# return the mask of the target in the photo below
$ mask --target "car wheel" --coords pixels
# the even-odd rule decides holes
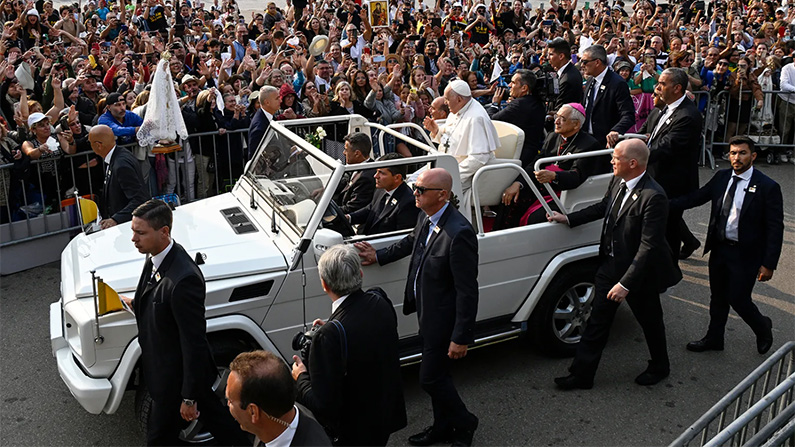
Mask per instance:
[[[258,348],[243,340],[225,336],[214,339],[210,337],[210,344],[219,374],[213,384],[212,389],[224,406],[226,406],[225,390],[227,381],[230,372],[229,364],[239,353]],[[152,399],[141,374],[141,380],[136,391],[135,400],[135,413],[143,432],[146,433],[152,406]],[[180,439],[185,442],[193,444],[201,444],[210,443],[213,439],[212,434],[204,429],[203,425],[198,419],[191,422],[180,434]]]
[[[570,267],[559,273],[542,296],[531,318],[531,328],[533,332],[533,339],[540,350],[545,354],[556,357],[563,357],[573,355],[584,331],[591,312],[595,293],[595,286],[594,282],[596,267],[584,264]]]

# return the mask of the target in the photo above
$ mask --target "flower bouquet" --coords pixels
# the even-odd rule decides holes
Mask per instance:
[[[322,141],[327,135],[322,126],[318,126],[314,133],[308,133],[306,136],[306,140],[311,144],[319,149],[321,148]]]

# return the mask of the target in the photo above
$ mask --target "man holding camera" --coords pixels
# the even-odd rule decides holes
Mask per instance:
[[[361,262],[357,250],[349,245],[336,245],[322,255],[318,264],[321,286],[332,299],[332,313],[327,322],[315,320],[312,331],[298,338],[303,359],[295,355],[292,374],[298,385],[298,402],[310,409],[330,435],[335,445],[386,445],[390,434],[406,426],[406,413],[399,368],[397,318],[393,305],[381,289],[361,290],[362,280]]]

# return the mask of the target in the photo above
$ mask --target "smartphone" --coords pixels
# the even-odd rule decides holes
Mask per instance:
[[[432,18],[431,21],[431,27],[441,27],[441,18]]]
[[[122,24],[121,27],[121,33],[128,33],[129,31],[129,29],[127,25],[126,24]]]
[[[376,55],[372,57],[372,61],[375,63],[379,63],[384,62],[385,58],[385,56],[383,55]]]
[[[584,5],[584,10],[589,10],[590,8],[590,2],[586,1]]]
[[[325,94],[326,92],[326,85],[324,84],[319,84],[317,89],[320,94]]]
[[[553,21],[551,20],[545,20],[543,21],[542,22],[542,26],[551,26],[553,25]]]

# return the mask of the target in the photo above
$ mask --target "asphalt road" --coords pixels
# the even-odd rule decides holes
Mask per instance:
[[[754,334],[733,313],[727,326],[726,351],[697,354],[684,350],[686,342],[702,337],[708,320],[708,291],[707,258],[699,255],[681,263],[685,278],[663,302],[673,374],[655,387],[640,387],[632,379],[645,368],[648,357],[643,336],[627,306],[621,306],[592,391],[559,392],[554,388],[553,377],[565,375],[569,360],[541,357],[524,338],[473,351],[457,365],[454,376],[465,403],[480,417],[480,427],[475,436],[476,445],[595,445],[614,446],[667,445],[761,362],[764,357],[756,354]],[[52,264],[0,279],[0,444],[4,446],[143,445],[145,440],[133,415],[133,393],[128,391],[117,414],[96,416],[85,412],[70,394],[60,378],[49,347],[48,306],[59,298],[59,265]],[[754,297],[762,312],[773,319],[774,350],[787,340],[795,340],[795,205],[795,168],[790,164],[775,167],[762,164],[758,167],[780,183],[784,192],[786,229],[782,258],[772,281],[756,286]],[[430,401],[417,384],[417,365],[402,368],[410,426],[392,436],[391,445],[405,444],[408,436],[424,428],[431,420]],[[703,242],[708,218],[707,206],[685,214],[692,230]],[[701,169],[702,183],[711,178],[711,170]]]

